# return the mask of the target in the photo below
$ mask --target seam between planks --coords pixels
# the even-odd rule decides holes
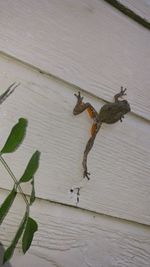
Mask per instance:
[[[64,84],[65,86],[72,87],[77,90],[84,92],[90,96],[94,97],[107,103],[110,102],[105,99],[101,97],[100,97],[95,94],[91,92],[87,91],[84,89],[78,86],[73,83],[67,81],[57,76],[46,71],[42,70],[34,65],[31,64],[7,53],[2,51],[0,51],[0,56],[4,57],[8,59],[14,60],[16,64],[17,63],[21,63],[24,66],[26,66],[30,68],[30,69],[38,72],[42,75],[46,76],[46,78],[52,78],[57,82]],[[140,118],[144,120],[144,121],[149,123],[150,121],[150,119],[147,118],[141,115],[136,113],[136,112],[131,111],[130,114],[132,114],[138,118]]]
[[[137,14],[132,10],[118,1],[116,0],[102,0],[104,1],[118,10],[131,19],[135,21],[139,24],[143,26],[145,28],[149,30],[150,30],[150,22],[146,19]]]
[[[114,220],[120,222],[128,223],[136,225],[143,227],[143,226],[147,228],[148,229],[150,229],[150,224],[145,223],[134,220],[126,219],[127,218],[122,218],[115,216],[99,212],[93,211],[89,209],[73,205],[74,204],[69,204],[57,201],[46,199],[40,197],[36,197],[35,200],[43,201],[54,204],[66,207],[75,209],[79,209],[80,211],[87,212],[93,215],[93,216],[97,215],[112,219],[110,220]],[[12,191],[1,187],[0,186],[0,190],[2,190],[9,193]],[[26,194],[24,194],[28,197],[30,197],[30,195]],[[18,191],[17,194],[21,196],[21,195]]]

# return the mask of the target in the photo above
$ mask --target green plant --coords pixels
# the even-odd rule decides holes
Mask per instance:
[[[30,208],[35,200],[34,177],[34,175],[37,170],[39,165],[40,153],[39,151],[35,151],[28,163],[26,168],[22,176],[18,181],[5,160],[3,156],[5,154],[14,152],[20,145],[25,137],[27,125],[27,120],[24,118],[20,118],[18,122],[12,129],[3,147],[0,152],[0,161],[7,171],[14,182],[13,188],[6,198],[2,204],[0,208],[0,225],[1,225],[8,212],[14,201],[18,191],[24,199],[26,206],[25,212],[20,224],[11,243],[4,253],[3,260],[3,264],[11,259],[13,255],[14,251],[19,240],[22,235],[22,249],[23,253],[26,253],[30,246],[32,242],[34,234],[37,231],[38,227],[37,223],[34,219],[30,217]],[[31,193],[30,197],[27,197],[24,193],[21,187],[21,183],[22,184],[30,181],[32,186]]]

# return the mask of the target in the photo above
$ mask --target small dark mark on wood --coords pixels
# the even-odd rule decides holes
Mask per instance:
[[[39,73],[44,74],[46,74],[41,70],[39,70]]]
[[[70,191],[71,193],[75,193],[77,197],[76,205],[78,205],[80,198],[80,191],[81,187],[77,187],[75,188],[71,188]]]

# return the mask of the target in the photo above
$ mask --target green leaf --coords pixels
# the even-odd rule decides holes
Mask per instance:
[[[19,182],[19,183],[23,182],[27,182],[32,179],[39,166],[40,152],[38,151],[36,151],[32,156],[26,168],[24,173]]]
[[[25,136],[27,124],[27,120],[23,118],[20,118],[18,122],[12,129],[4,146],[1,151],[1,154],[6,153],[10,153],[16,150],[22,142]]]
[[[6,198],[2,204],[0,208],[0,225],[1,225],[10,208],[13,203],[17,193],[15,187],[13,189]]]
[[[29,214],[27,210],[26,212],[17,231],[15,236],[11,244],[7,249],[4,254],[3,260],[3,264],[11,259],[11,258],[13,254],[17,244],[23,232],[28,219],[28,216]]]
[[[30,217],[29,217],[26,225],[22,241],[22,249],[24,253],[25,254],[28,249],[29,249],[33,239],[34,233],[38,230],[38,226],[35,220],[34,220]]]
[[[34,177],[31,182],[32,188],[30,199],[30,205],[32,205],[35,200],[35,192],[34,181]]]

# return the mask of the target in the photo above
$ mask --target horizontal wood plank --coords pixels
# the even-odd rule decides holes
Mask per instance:
[[[149,46],[150,38],[149,31],[127,17],[120,12],[113,8],[104,1],[92,0],[75,1],[61,0],[57,1],[53,0],[44,0],[40,2],[33,0],[29,2],[16,0],[12,2],[7,0],[2,0],[0,3],[0,9],[3,10],[0,20],[0,33],[1,39],[0,50],[31,64],[72,84],[76,85],[85,90],[105,100],[110,101],[114,93],[123,85],[127,87],[133,112],[147,119],[150,119],[150,98],[149,90],[150,86],[149,73],[150,66],[149,57]],[[147,6],[147,13],[150,9],[149,4]]]
[[[83,185],[81,192],[79,207],[121,218],[132,220],[146,224],[150,224],[150,181],[149,177],[150,169],[149,157],[150,145],[149,132],[150,126],[147,121],[136,117],[131,114],[127,115],[122,123],[119,122],[113,125],[103,125],[97,137],[93,148],[89,156],[88,163],[91,174],[91,180],[88,182],[82,178],[82,168],[81,164],[85,145],[89,137],[91,122],[85,113],[81,114],[80,116],[74,117],[72,111],[76,101],[73,94],[76,90],[57,80],[46,76],[23,65],[5,57],[1,57],[0,62],[0,73],[1,93],[14,81],[20,81],[21,85],[14,92],[1,106],[0,118],[1,124],[1,131],[0,148],[4,145],[6,139],[13,125],[18,121],[19,117],[24,117],[28,119],[29,123],[26,138],[20,148],[14,153],[5,155],[5,158],[16,175],[19,180],[33,152],[37,149],[41,151],[41,158],[40,167],[36,176],[36,195],[41,198],[71,205],[76,205],[76,195],[71,196],[70,188]],[[1,172],[0,187],[5,188],[11,188],[13,184],[2,165],[0,171]],[[85,101],[91,102],[97,110],[105,103],[84,93]],[[24,185],[25,192],[30,192],[30,185]]]
[[[85,267],[89,266],[96,267],[100,267],[105,266],[110,267],[114,266],[129,267],[149,267],[150,257],[149,251],[150,249],[150,228],[145,226],[121,220],[111,218],[108,216],[104,216],[61,205],[53,204],[46,201],[36,200],[31,210],[32,217],[38,221],[39,228],[35,235],[32,245],[29,251],[25,256],[20,254],[17,252],[11,262],[13,267],[25,267],[27,263],[31,266],[37,266],[52,267],[56,266],[69,267]],[[1,242],[7,247],[15,231],[23,213],[23,200],[18,196],[7,219],[0,229]],[[6,197],[7,193],[0,189],[0,204],[5,197]],[[18,247],[22,246],[20,243]]]

